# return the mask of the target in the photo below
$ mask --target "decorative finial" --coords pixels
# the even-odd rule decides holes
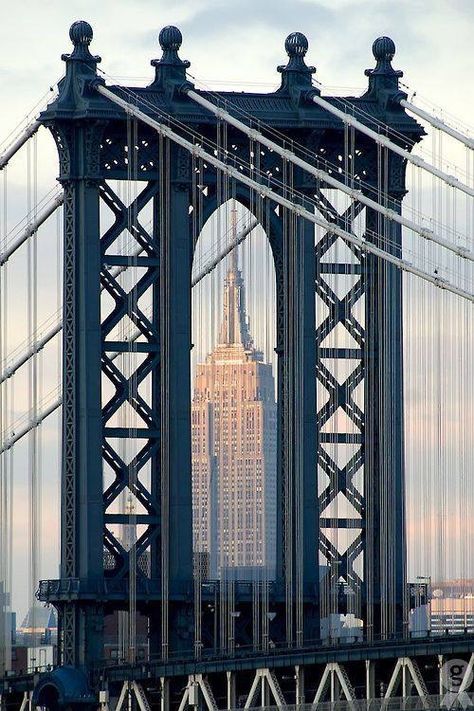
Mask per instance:
[[[159,43],[164,52],[171,51],[178,52],[182,44],[182,33],[176,26],[170,26],[163,27],[159,34]]]
[[[163,53],[161,58],[152,60],[151,65],[155,67],[155,79],[151,86],[162,89],[168,88],[178,83],[182,83],[186,81],[186,69],[190,66],[190,62],[181,60],[178,54],[180,48],[183,40],[181,31],[177,27],[169,25],[163,28],[159,34],[159,43]]]
[[[285,49],[287,53],[290,58],[299,56],[300,57],[304,57],[308,50],[309,45],[308,40],[304,34],[300,32],[293,32],[286,38],[285,43]]]
[[[159,65],[190,66],[189,62],[181,60],[178,55],[178,51],[180,48],[183,40],[181,31],[176,26],[166,26],[159,32],[159,43],[163,51],[163,54],[160,60],[152,60],[152,65],[155,66]]]
[[[308,40],[304,34],[300,32],[293,32],[285,39],[285,49],[288,56],[289,60],[286,66],[279,66],[278,70],[282,75],[282,83],[280,91],[296,92],[295,97],[299,96],[299,92],[303,89],[309,89],[311,86],[311,75],[316,71],[315,67],[307,66],[305,62],[305,56],[308,50],[309,45]]]
[[[375,40],[372,46],[372,50],[374,57],[377,61],[386,61],[391,62],[395,54],[396,50],[394,41],[390,38],[385,36],[381,36]]]
[[[69,36],[74,47],[73,52],[69,55],[63,55],[63,59],[67,60],[72,59],[78,59],[82,61],[90,62],[92,61],[96,63],[100,61],[100,57],[95,57],[90,53],[89,48],[93,38],[93,30],[90,24],[82,19],[72,24],[69,31]]]
[[[402,74],[393,69],[391,62],[395,55],[396,49],[394,41],[390,38],[382,35],[375,40],[372,46],[373,55],[377,63],[375,69],[370,69],[365,72],[368,76],[380,74],[401,76]]]
[[[401,96],[399,86],[399,78],[403,76],[403,72],[393,68],[391,63],[396,51],[395,43],[391,38],[384,36],[380,36],[373,42],[372,49],[373,55],[376,61],[375,68],[365,70],[365,75],[369,77],[368,95],[375,97],[377,101],[385,106],[393,105],[395,97]]]
[[[87,22],[83,20],[80,20],[73,23],[70,28],[69,33],[70,38],[75,48],[81,46],[89,46],[93,38],[93,31],[91,25]]]

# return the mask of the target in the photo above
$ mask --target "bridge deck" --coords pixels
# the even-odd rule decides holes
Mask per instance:
[[[332,662],[343,664],[368,660],[374,661],[396,659],[402,657],[431,657],[439,655],[469,654],[474,652],[474,634],[462,634],[399,640],[357,643],[334,646],[318,646],[294,649],[275,649],[264,653],[257,653],[246,650],[237,650],[233,656],[214,656],[198,660],[191,658],[185,660],[153,661],[141,662],[136,665],[123,664],[98,668],[97,672],[110,682],[120,682],[128,679],[137,681],[153,678],[157,679],[161,677],[169,678],[201,674],[205,675],[230,671],[250,671],[261,668],[274,668],[320,666]],[[39,673],[7,677],[10,689],[20,692],[33,689],[39,677]]]

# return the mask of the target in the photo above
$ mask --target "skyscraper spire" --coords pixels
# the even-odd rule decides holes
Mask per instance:
[[[248,326],[245,310],[245,300],[244,283],[240,272],[238,268],[238,262],[237,247],[230,254],[230,264],[224,284],[223,313],[223,317],[219,337],[219,345],[242,345],[246,351],[254,348]],[[235,241],[237,230],[237,211],[234,205],[232,212],[232,236]]]
[[[236,205],[234,199],[231,213],[232,239],[234,243],[237,235],[237,210]],[[238,272],[238,248],[236,247],[230,252],[230,270],[236,273]]]

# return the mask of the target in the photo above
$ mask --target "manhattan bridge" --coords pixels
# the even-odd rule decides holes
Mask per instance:
[[[4,234],[0,258],[2,391],[0,578],[4,607],[8,607],[12,560],[12,496],[21,465],[29,469],[30,576],[35,607],[52,606],[58,614],[58,658],[53,665],[13,674],[2,654],[1,707],[8,709],[51,708],[152,709],[285,707],[394,708],[440,708],[443,694],[442,665],[454,658],[466,662],[455,695],[469,690],[474,662],[474,625],[452,634],[413,631],[410,580],[422,575],[473,578],[471,542],[474,258],[474,141],[467,128],[412,99],[393,63],[396,45],[386,36],[374,40],[373,59],[360,95],[340,96],[323,91],[306,59],[309,41],[300,31],[288,35],[276,90],[268,92],[217,91],[200,85],[181,56],[182,35],[176,27],[166,26],[158,36],[162,52],[144,86],[124,86],[105,73],[90,50],[93,34],[90,24],[79,20],[70,27],[71,52],[62,56],[66,72],[39,115],[7,143],[1,156],[4,207],[8,203],[7,172],[23,152],[30,150],[26,220]],[[270,343],[264,357],[274,363],[277,409],[275,575],[251,580],[204,576],[195,566],[191,461],[192,354],[212,330],[219,297],[217,287],[206,287],[237,250],[254,303],[255,337]],[[61,412],[60,517],[60,568],[55,579],[40,579],[37,547],[42,512],[37,471],[44,429],[54,412]],[[61,248],[61,311],[40,325],[37,264],[44,229],[52,230],[55,214]],[[58,185],[41,201],[37,197],[34,141],[50,132],[59,156]],[[27,294],[28,338],[23,348],[9,348],[5,323],[22,289]],[[53,343],[62,343],[60,384],[52,396],[41,398],[41,354]],[[126,632],[125,652],[115,659],[104,658],[104,633],[112,616],[119,615]],[[28,368],[29,397],[18,424],[10,420],[12,384]],[[12,298],[4,275],[27,249],[28,267]],[[331,632],[328,620],[356,619],[353,635]],[[24,438],[29,441],[30,462],[16,464],[13,455]],[[137,655],[137,625],[146,625],[147,654]]]

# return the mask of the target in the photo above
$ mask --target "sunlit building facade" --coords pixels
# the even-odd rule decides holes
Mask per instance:
[[[230,575],[236,579],[247,579],[255,575],[272,578],[276,568],[276,410],[274,381],[271,364],[263,363],[263,354],[254,347],[250,334],[246,312],[243,280],[234,255],[224,285],[223,312],[218,344],[203,363],[196,366],[192,410],[193,518],[194,551],[209,554],[211,578]]]

